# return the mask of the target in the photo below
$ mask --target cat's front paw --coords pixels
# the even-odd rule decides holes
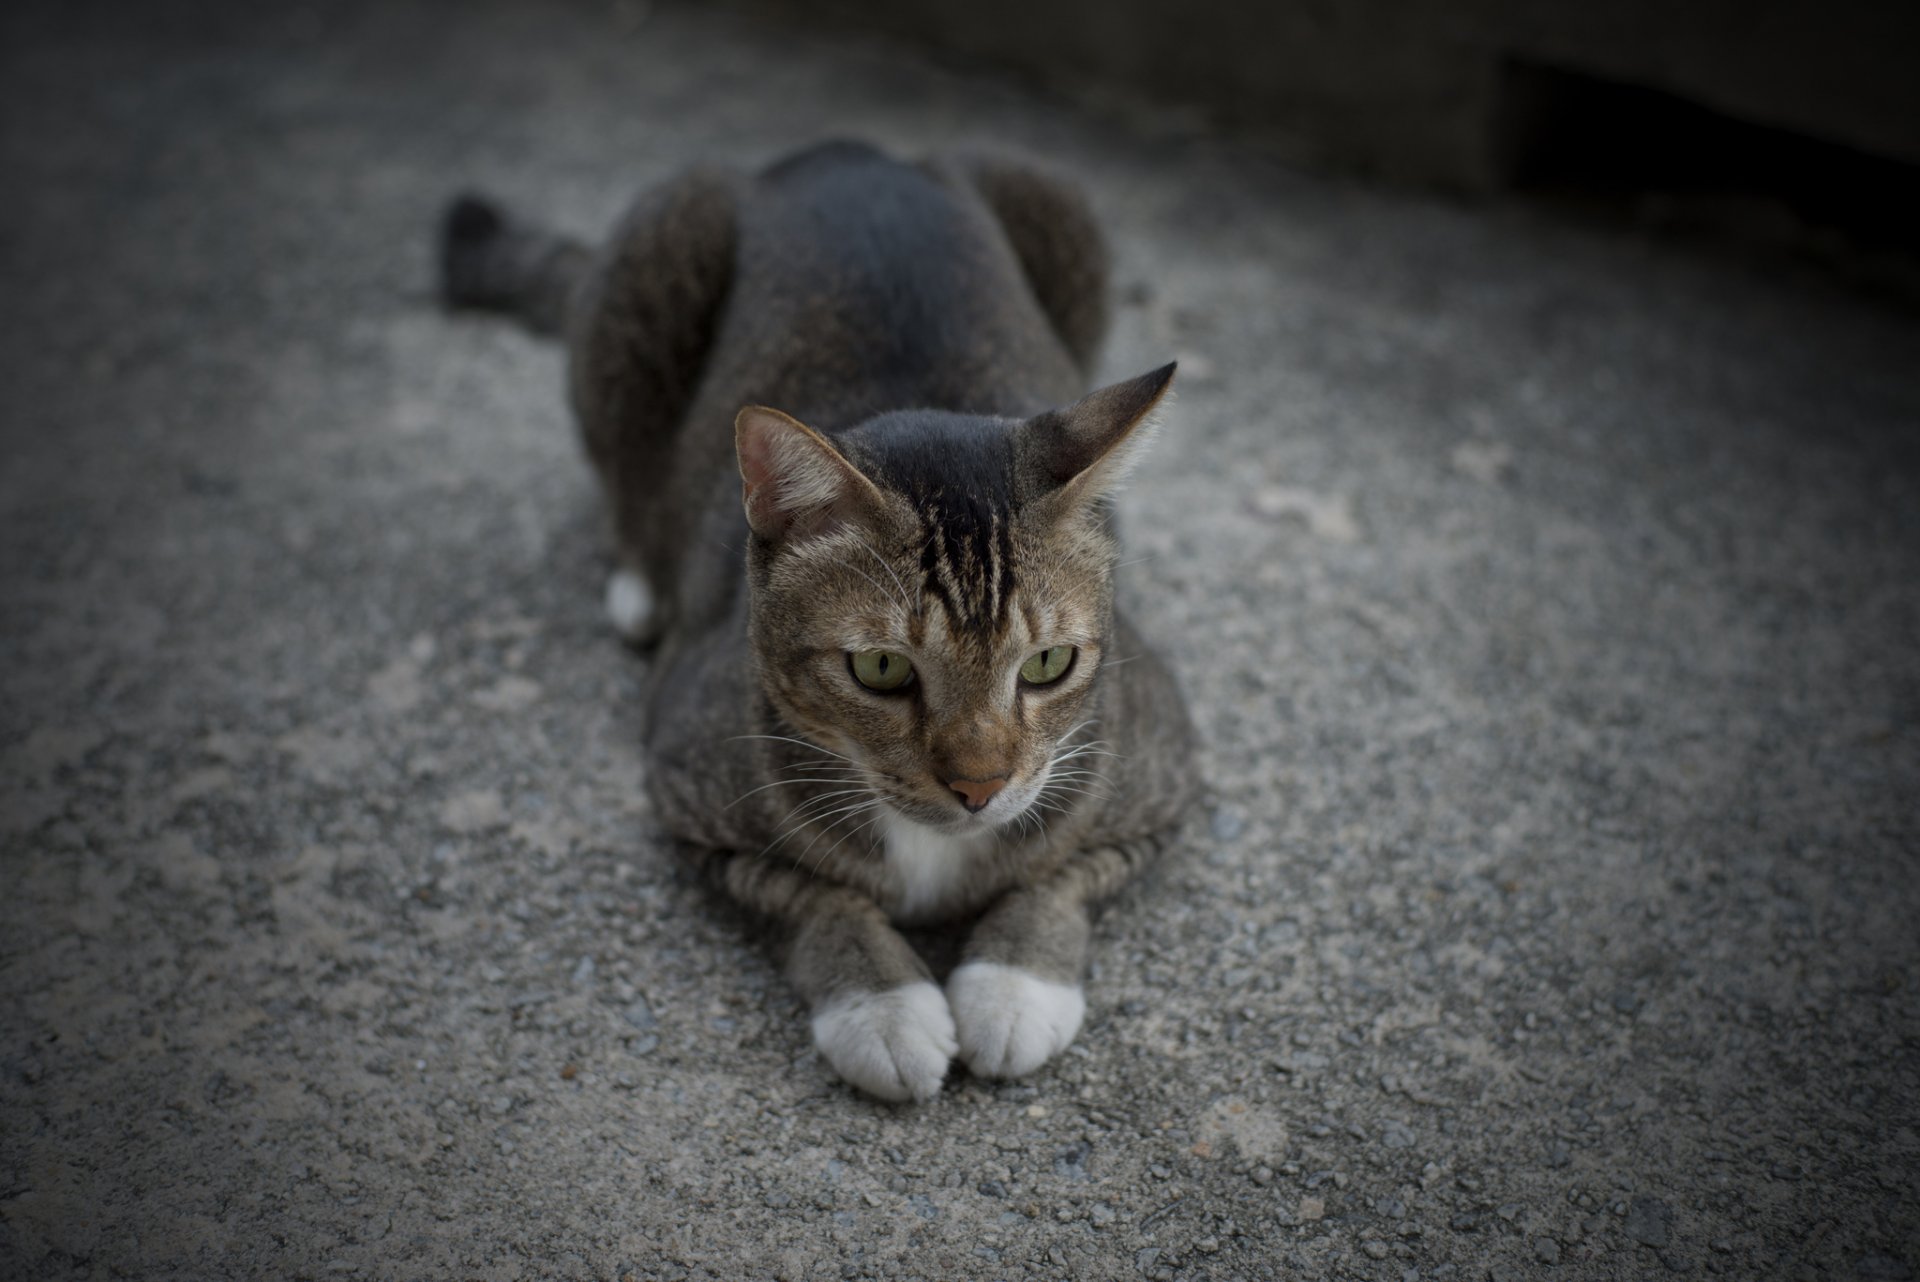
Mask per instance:
[[[1065,1048],[1076,1034],[1084,1017],[1085,1001],[1079,986],[1046,981],[1018,967],[979,961],[963,964],[948,978],[947,995],[958,1029],[960,1053],[974,1075],[989,1077],[1017,1077],[1030,1073]]]
[[[936,1094],[957,1048],[954,1021],[942,991],[931,982],[921,981],[880,992],[864,992],[833,998],[818,1008],[812,1019],[813,1037],[822,1055],[842,1078],[864,1091],[889,1101],[926,1100]]]

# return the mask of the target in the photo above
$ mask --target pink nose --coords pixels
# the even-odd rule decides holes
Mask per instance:
[[[995,794],[1004,788],[1006,781],[1003,777],[983,780],[951,780],[949,786],[962,797],[964,806],[969,812],[976,813],[985,808]]]

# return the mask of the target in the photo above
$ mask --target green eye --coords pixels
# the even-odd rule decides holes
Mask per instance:
[[[1054,646],[1032,655],[1024,662],[1019,671],[1020,679],[1030,685],[1047,685],[1059,680],[1070,668],[1077,651],[1072,646]]]
[[[909,661],[901,654],[885,651],[870,651],[850,654],[850,663],[855,678],[864,686],[875,691],[886,692],[901,689],[913,679],[913,670]]]

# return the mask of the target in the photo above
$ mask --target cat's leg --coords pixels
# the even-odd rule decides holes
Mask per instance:
[[[1044,880],[1008,893],[983,915],[966,944],[961,963],[949,977],[946,992],[956,1025],[961,1057],[976,1076],[1019,1077],[1035,1070],[1072,1043],[1086,1011],[1081,984],[1091,930],[1090,911],[1134,875],[1160,848],[1157,838],[1144,839],[1084,849]]]
[[[1111,264],[1105,240],[1085,198],[1076,186],[1028,162],[1011,156],[967,153],[937,160],[936,167],[970,184],[983,197],[1007,236],[1035,296],[1082,373],[1090,376],[1109,323],[1108,278]]]
[[[958,1046],[947,1000],[924,963],[871,899],[849,888],[822,882],[787,864],[756,856],[736,855],[729,858],[721,875],[724,888],[739,902],[778,921],[785,928],[788,977],[811,1010],[812,1035],[821,1054],[841,1077],[866,1092],[891,1101],[926,1100],[936,1094]]]
[[[646,643],[658,636],[664,621],[662,591],[686,524],[671,501],[676,434],[697,387],[733,275],[735,239],[735,179],[723,173],[696,170],[644,195],[627,212],[585,273],[573,299],[568,329],[570,395],[586,449],[612,510],[620,564],[606,585],[606,609],[616,629],[631,642]]]

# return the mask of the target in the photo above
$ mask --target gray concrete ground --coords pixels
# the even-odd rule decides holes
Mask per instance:
[[[4,375],[0,1027],[0,1275],[21,1278],[1623,1277],[1908,1278],[1919,1265],[1920,989],[1915,973],[1920,757],[1920,326],[1822,288],[1534,219],[1301,180],[1209,141],[1144,134],[864,48],[669,11],[490,4],[7,10],[0,96]],[[558,354],[503,325],[437,313],[426,233],[445,194],[475,181],[586,231],[604,226],[633,189],[694,158],[760,159],[823,134],[852,132],[912,151],[967,137],[1019,142],[1083,174],[1118,242],[1124,299],[1106,373],[1184,359],[1178,415],[1127,502],[1138,614],[1174,657],[1209,742],[1210,801],[1162,872],[1103,919],[1084,1035],[1056,1067],[1017,1085],[954,1078],[929,1108],[876,1106],[831,1080],[751,925],[705,896],[651,832],[634,741],[642,662],[613,641],[596,600],[608,549],[562,405]]]

